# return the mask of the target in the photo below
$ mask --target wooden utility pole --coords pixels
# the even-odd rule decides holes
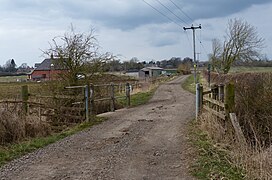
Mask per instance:
[[[28,110],[28,102],[29,96],[28,87],[29,86],[26,85],[22,86],[21,93],[21,95],[23,104],[22,108],[24,113],[27,114]]]
[[[195,41],[195,29],[200,29],[202,28],[201,25],[197,26],[193,26],[192,24],[192,26],[188,28],[184,27],[183,28],[185,31],[189,29],[192,29],[193,31],[193,47],[194,61],[194,80],[195,84],[197,83],[196,72],[197,63],[196,62],[196,56]]]

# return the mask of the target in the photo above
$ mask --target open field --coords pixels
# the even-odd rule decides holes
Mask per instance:
[[[231,67],[230,72],[230,73],[234,73],[249,72],[272,72],[272,67]]]
[[[27,75],[22,75],[24,76],[1,76],[0,79],[0,83],[3,82],[20,82],[27,81]]]
[[[33,93],[40,92],[44,84],[45,83],[29,82],[1,82],[0,85],[0,100],[5,99],[20,99],[21,93],[21,87],[25,85],[29,85],[28,86],[31,91],[30,93]]]

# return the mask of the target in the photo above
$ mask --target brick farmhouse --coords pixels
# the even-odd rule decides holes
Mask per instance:
[[[45,81],[57,79],[59,74],[67,72],[68,71],[63,69],[58,66],[57,66],[55,62],[58,60],[54,59],[44,59],[42,63],[38,64],[38,65],[29,75],[29,79],[33,81]]]

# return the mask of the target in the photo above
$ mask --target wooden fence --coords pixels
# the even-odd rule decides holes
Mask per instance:
[[[225,121],[230,121],[234,129],[237,139],[237,141],[241,144],[246,144],[246,140],[244,136],[241,128],[238,121],[235,112],[234,114],[235,108],[235,88],[234,84],[230,83],[229,84],[223,85],[224,84],[216,85],[212,86],[210,90],[206,91],[203,91],[203,87],[199,84],[197,84],[196,89],[196,116],[203,111],[207,111],[214,115],[215,116]]]
[[[199,84],[197,84],[197,93],[196,101],[197,113],[198,113],[204,110],[208,111],[214,115],[220,118],[225,120],[229,115],[229,113],[233,113],[234,112],[235,104],[235,93],[234,84],[230,83],[229,84],[223,85],[224,84],[216,85],[212,86],[210,90],[206,91],[203,91],[203,87]]]
[[[0,101],[0,103],[11,104],[20,104],[21,109],[23,113],[27,114],[35,112],[39,117],[44,116],[55,116],[57,115],[63,118],[70,118],[89,121],[90,120],[90,116],[95,114],[94,108],[99,102],[106,101],[110,102],[110,111],[116,111],[116,101],[122,98],[126,100],[126,106],[130,106],[130,96],[133,91],[139,87],[138,83],[131,84],[127,83],[119,84],[109,83],[111,84],[107,84],[93,85],[93,84],[81,86],[73,86],[67,87],[62,91],[67,91],[68,93],[53,95],[47,95],[33,94],[29,93],[29,89],[28,86],[22,86],[21,95],[21,100],[5,101]]]

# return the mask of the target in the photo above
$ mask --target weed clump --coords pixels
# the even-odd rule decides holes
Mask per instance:
[[[1,109],[0,112],[0,118],[1,116],[0,123],[0,142],[1,144],[14,142],[23,139],[25,136],[25,122],[20,118],[18,114],[14,113]]]
[[[38,119],[37,117],[29,116],[24,116],[18,111],[11,111],[7,109],[1,109],[0,112],[0,145],[10,144],[11,143],[18,142],[26,138],[33,137],[42,137],[50,134],[51,133],[51,129],[48,124],[42,121],[36,119]]]

